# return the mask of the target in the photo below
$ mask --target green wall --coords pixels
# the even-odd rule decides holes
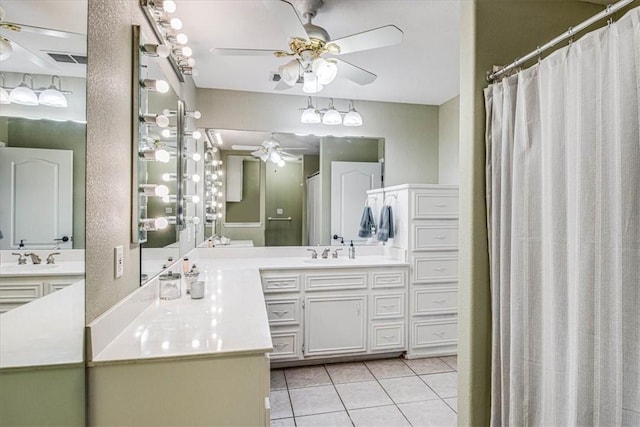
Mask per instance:
[[[73,150],[73,249],[81,249],[85,247],[85,212],[86,124],[69,121],[55,121],[43,119],[37,120],[2,116],[0,120],[0,140],[7,142],[8,147]]]
[[[266,181],[265,246],[298,246],[302,244],[303,208],[303,196],[304,190],[303,167],[302,162],[287,162],[284,167],[280,167],[270,162],[266,166]],[[291,217],[292,221],[269,221],[267,217]],[[277,209],[282,209],[282,214],[277,214]]]
[[[260,176],[261,162],[258,160],[243,160],[243,183],[242,181],[243,193],[241,202],[226,202],[226,222],[251,223],[260,221]]]

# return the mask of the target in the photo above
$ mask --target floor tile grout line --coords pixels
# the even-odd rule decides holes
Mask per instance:
[[[287,377],[285,371],[285,369],[282,369],[282,371],[284,379],[287,392],[287,395],[289,399],[289,404],[291,408],[291,412],[294,423],[294,427],[298,427],[295,419],[295,415],[293,410],[293,406],[289,389]]]
[[[351,417],[342,398],[342,397],[337,389],[336,385],[328,370],[326,366],[328,364],[324,364],[321,366],[323,366],[328,375],[332,385],[341,402],[351,424],[355,427],[355,424],[351,418]]]
[[[411,422],[410,421],[402,411],[399,407],[398,405],[389,394],[384,387],[380,382],[376,375],[374,374],[366,363],[364,363],[366,367],[373,376],[378,383],[379,385],[397,409],[410,426],[412,426]]]

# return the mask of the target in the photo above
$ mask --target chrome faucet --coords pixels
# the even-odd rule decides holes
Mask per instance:
[[[50,253],[47,258],[46,261],[47,264],[55,264],[55,260],[54,256],[56,255],[60,255],[62,253],[58,252],[53,252],[55,253]]]
[[[37,254],[33,252],[23,254],[26,256],[30,256],[33,264],[40,264],[42,260],[41,259]]]
[[[337,259],[338,257],[338,251],[341,251],[342,249],[343,248],[339,248],[335,249],[332,255],[332,258]]]
[[[316,250],[314,249],[307,249],[307,251],[311,251],[312,252],[311,257],[313,259],[317,259],[318,255]]]
[[[327,259],[328,257],[329,252],[330,254],[330,250],[329,248],[325,248],[322,253],[322,257],[323,259]]]
[[[18,256],[18,265],[25,265],[26,263],[26,256],[22,254],[18,253],[12,253],[12,255],[14,255]]]

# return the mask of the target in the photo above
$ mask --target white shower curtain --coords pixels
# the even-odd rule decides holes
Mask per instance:
[[[492,425],[535,426],[597,425],[602,426],[640,426],[640,129],[639,121],[640,77],[640,8],[633,9],[619,21],[587,35],[532,67],[485,89],[487,116],[487,196],[492,296]]]

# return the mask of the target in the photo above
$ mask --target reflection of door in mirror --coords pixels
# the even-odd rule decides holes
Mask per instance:
[[[0,198],[3,202],[0,211],[0,230],[2,234],[0,241],[0,249],[19,249],[22,243],[32,249],[50,249],[55,246],[61,249],[71,249],[72,222],[72,198],[73,150],[55,150],[7,147],[0,147]],[[68,237],[64,243],[64,236]]]
[[[266,165],[266,211],[265,246],[298,246],[302,244],[303,226],[303,196],[304,190],[302,162],[298,160],[284,162],[286,164],[281,167],[269,161]]]

